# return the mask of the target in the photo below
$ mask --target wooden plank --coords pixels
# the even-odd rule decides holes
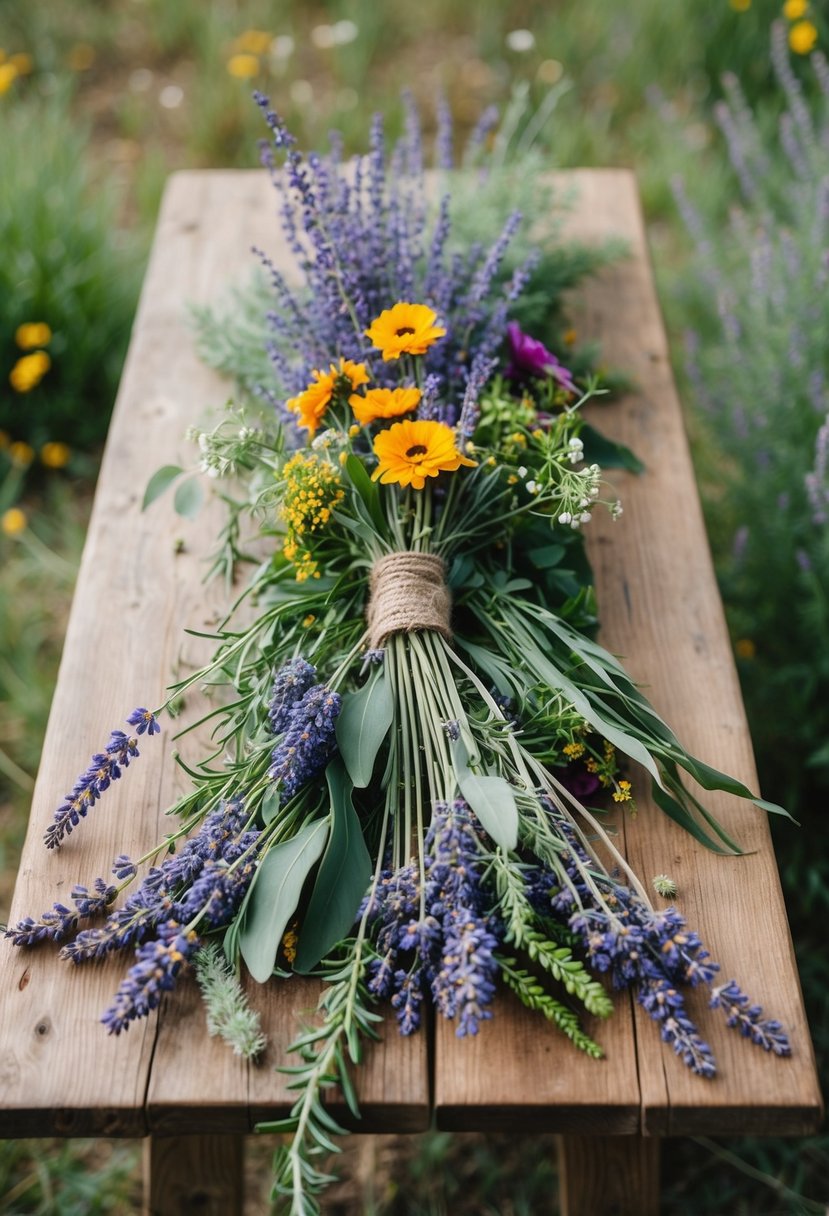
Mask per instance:
[[[144,1144],[144,1197],[143,1216],[243,1216],[244,1208],[243,1182],[243,1158],[244,1142],[242,1136],[222,1135],[183,1135],[169,1138],[150,1137]]]
[[[40,840],[60,795],[136,704],[159,705],[173,672],[205,660],[208,651],[181,631],[211,624],[224,597],[217,587],[206,592],[201,580],[222,508],[214,506],[189,523],[175,516],[167,499],[142,516],[139,509],[144,487],[154,470],[166,462],[192,463],[194,455],[184,430],[227,397],[228,386],[197,360],[187,322],[186,305],[215,300],[230,283],[245,280],[252,269],[251,243],[262,243],[278,260],[282,248],[274,197],[263,173],[216,172],[175,175],[165,197],[104,460],[51,715],[9,923],[65,900],[75,882],[91,883],[122,850],[137,858],[170,828],[162,813],[180,791],[182,782],[170,758],[170,729],[142,744],[142,754],[56,855],[47,853]],[[282,1113],[290,1098],[272,1066],[296,1031],[295,1007],[308,1003],[308,987],[292,987],[289,1001],[260,991],[267,1027],[274,1040],[273,1056],[260,1068],[241,1064],[203,1033],[195,991],[186,985],[154,1015],[115,1040],[96,1024],[130,959],[87,967],[84,974],[58,960],[51,946],[21,951],[4,941],[0,950],[0,1084],[3,1094],[0,1134],[11,1136],[62,1134],[142,1135],[153,1126],[170,1131],[246,1131],[262,1114]],[[360,1078],[358,1089],[367,1113],[386,1126],[424,1126],[428,1118],[428,1076],[425,1038],[405,1042],[395,1033]]]
[[[763,814],[731,797],[706,795],[707,803],[752,854],[741,858],[720,858],[697,846],[650,803],[643,777],[637,783],[639,816],[623,824],[626,854],[646,883],[657,873],[670,873],[680,886],[677,904],[724,969],[790,1031],[795,1055],[788,1062],[765,1055],[726,1028],[721,1013],[705,1009],[702,994],[694,993],[688,1003],[719,1059],[719,1077],[710,1083],[694,1077],[660,1040],[656,1029],[638,1005],[634,1007],[635,1035],[630,1033],[630,1006],[621,1000],[611,1025],[596,1032],[608,1052],[605,1063],[585,1060],[542,1028],[531,1031],[526,1014],[500,999],[494,1020],[471,1042],[455,1040],[451,1025],[437,1027],[436,1106],[439,1126],[609,1133],[640,1128],[651,1135],[750,1132],[800,1133],[816,1129],[822,1110],[812,1051],[767,821]],[[561,176],[576,189],[577,203],[566,225],[571,236],[593,243],[617,235],[628,241],[630,255],[581,288],[573,301],[579,336],[600,339],[603,363],[628,375],[635,387],[623,400],[594,408],[598,424],[608,435],[630,445],[647,465],[641,478],[614,472],[611,479],[623,498],[624,516],[615,524],[597,514],[586,535],[596,577],[604,645],[619,655],[690,751],[757,788],[757,780],[739,688],[712,566],[648,255],[634,177],[626,170],[585,170]],[[612,1098],[619,1076],[624,1077],[625,1127]]]
[[[655,1137],[631,1136],[560,1136],[558,1146],[558,1156],[561,1216],[659,1216],[659,1173],[660,1141]]]

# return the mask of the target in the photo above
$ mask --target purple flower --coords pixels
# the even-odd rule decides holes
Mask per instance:
[[[313,685],[292,707],[285,725],[283,738],[273,751],[269,775],[271,780],[281,783],[282,802],[286,802],[304,785],[325,768],[336,747],[335,728],[341,705],[341,696],[323,685]]]
[[[179,924],[171,920],[161,928],[158,939],[141,944],[136,953],[137,960],[122,982],[111,1005],[102,1016],[101,1020],[110,1032],[116,1034],[128,1028],[131,1022],[146,1015],[159,1005],[164,993],[173,989],[180,971],[185,967],[201,943],[194,932],[184,932]]]
[[[507,339],[509,348],[510,362],[505,372],[506,376],[511,379],[521,380],[531,376],[554,379],[561,388],[574,394],[577,390],[570,373],[548,349],[538,340],[523,332],[517,322],[512,321],[507,326]]]
[[[284,731],[290,719],[291,713],[295,705],[304,695],[313,684],[316,676],[316,669],[298,655],[277,671],[274,677],[268,715],[273,733],[280,734]]]

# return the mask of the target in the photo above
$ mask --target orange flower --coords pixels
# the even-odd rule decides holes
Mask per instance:
[[[390,309],[384,310],[365,332],[372,342],[380,351],[384,360],[396,359],[402,354],[422,355],[433,343],[446,334],[446,329],[436,324],[437,314],[426,305],[398,302]]]
[[[313,379],[306,389],[297,396],[285,402],[287,409],[299,416],[299,424],[309,430],[310,436],[315,433],[329,405],[334,398],[351,392],[358,387],[368,382],[368,375],[364,365],[340,358],[339,365],[331,364],[328,372],[317,370],[312,372]]]
[[[398,417],[416,408],[421,398],[421,392],[418,388],[412,386],[393,389],[383,388],[369,389],[364,396],[354,394],[348,400],[359,423],[367,425],[379,419],[388,419]]]
[[[475,462],[462,455],[455,446],[455,434],[449,426],[441,422],[404,420],[380,432],[375,438],[373,446],[379,464],[372,474],[372,480],[380,479],[383,484],[395,483],[423,490],[427,477],[437,477],[441,471],[455,471],[462,465],[474,467]]]

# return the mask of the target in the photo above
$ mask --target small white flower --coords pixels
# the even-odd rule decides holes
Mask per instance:
[[[583,511],[578,518],[581,523],[587,523],[591,521],[592,517],[591,512],[587,511]]]
[[[540,487],[536,481],[532,479],[526,482],[526,489],[532,494],[536,494],[539,490]]]
[[[558,517],[558,522],[562,524],[567,524],[572,522],[573,518],[570,512],[562,512]]]
[[[518,53],[524,53],[528,52],[534,48],[536,41],[534,34],[528,29],[520,28],[510,31],[506,36],[506,43],[509,49]]]
[[[288,59],[295,49],[295,43],[293,37],[289,35],[279,35],[274,38],[271,43],[270,52],[273,57],[278,60]]]
[[[334,23],[331,29],[332,40],[334,45],[345,45],[355,40],[359,33],[359,28],[353,20],[347,19],[343,19]]]
[[[517,470],[518,476],[522,478],[526,477],[528,471],[525,466],[520,466]]]

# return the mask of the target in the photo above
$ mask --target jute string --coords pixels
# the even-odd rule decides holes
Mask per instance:
[[[451,596],[445,581],[446,568],[443,559],[435,555],[410,551],[391,553],[375,561],[370,578],[370,595],[367,611],[370,648],[381,648],[391,634],[421,630],[435,630],[451,641],[450,615]]]

